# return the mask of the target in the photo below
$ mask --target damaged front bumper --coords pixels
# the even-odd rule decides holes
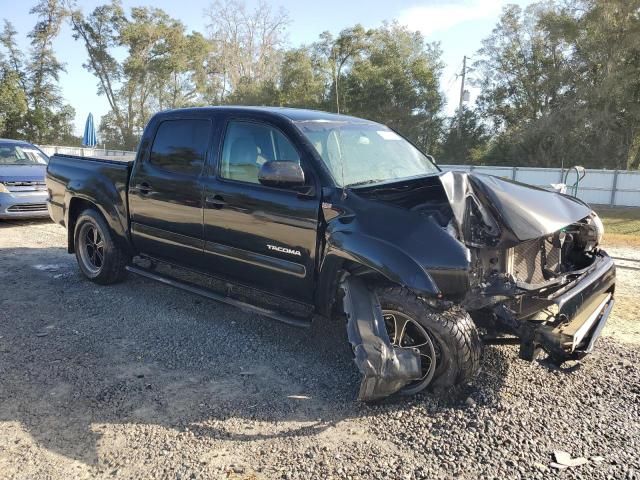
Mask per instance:
[[[506,319],[511,325],[518,324],[517,333],[521,340],[520,357],[529,360],[535,358],[537,350],[541,348],[558,360],[566,360],[579,359],[593,350],[595,342],[602,332],[614,304],[615,274],[615,263],[604,251],[599,251],[591,268],[581,276],[563,287],[546,296],[537,294],[538,299],[548,301],[548,305],[534,320],[519,322],[513,318]],[[506,308],[497,308],[496,313],[504,318]]]
[[[602,331],[614,304],[613,296],[615,285],[615,265],[612,258],[602,252],[591,271],[582,278],[571,288],[558,292],[550,297],[558,311],[555,322],[539,327],[536,332],[536,340],[549,352],[561,358],[578,358],[592,351],[595,342]]]
[[[363,376],[357,400],[368,401],[382,399],[396,392],[412,381],[421,378],[421,363],[419,351],[414,348],[400,348],[392,345],[386,329],[380,304],[375,293],[371,292],[361,280],[352,276],[346,276],[341,283],[341,288],[344,294],[343,303],[344,312],[347,316],[347,327],[348,339],[352,346],[355,362]]]

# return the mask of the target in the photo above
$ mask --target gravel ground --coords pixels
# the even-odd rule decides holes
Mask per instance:
[[[354,402],[359,376],[352,361],[342,326],[318,322],[309,330],[299,330],[136,277],[113,287],[97,287],[80,277],[73,256],[65,254],[65,230],[45,222],[9,222],[0,227],[0,477],[21,479],[120,478],[293,478],[399,478],[640,478],[640,344],[624,332],[636,332],[638,271],[621,271],[617,306],[607,331],[615,335],[601,339],[596,352],[582,362],[561,370],[541,362],[517,361],[515,347],[487,347],[479,379],[444,398],[424,395],[367,405]],[[559,471],[550,467],[554,449],[589,458],[588,464]]]
[[[638,300],[638,295],[640,291],[640,249],[616,246],[607,248],[608,253],[616,259],[617,269],[616,304],[614,308],[614,313],[605,330],[605,334],[615,337],[625,342],[640,345],[640,308]]]

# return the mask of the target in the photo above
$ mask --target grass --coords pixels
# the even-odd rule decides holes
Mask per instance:
[[[594,206],[595,210],[601,218],[605,227],[605,234],[603,242],[605,246],[610,245],[614,245],[634,247],[640,247],[640,207],[618,207]]]

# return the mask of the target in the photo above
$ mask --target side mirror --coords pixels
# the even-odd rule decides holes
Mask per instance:
[[[263,185],[273,187],[287,188],[301,186],[305,185],[305,178],[304,173],[301,167],[297,162],[289,161],[267,161],[261,167],[258,174],[258,180]]]

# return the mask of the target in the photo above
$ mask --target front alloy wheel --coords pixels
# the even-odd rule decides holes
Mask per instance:
[[[420,355],[422,368],[421,377],[402,388],[399,393],[409,395],[415,394],[428,386],[441,388],[445,388],[468,381],[479,371],[482,344],[474,323],[468,313],[456,306],[446,310],[436,310],[416,295],[405,288],[397,286],[377,288],[376,293],[379,300],[390,341],[396,348],[418,348]]]
[[[420,378],[408,384],[402,389],[402,393],[412,394],[421,390],[427,386],[432,380],[436,370],[437,360],[437,351],[434,341],[424,328],[415,320],[404,313],[393,310],[383,310],[383,316],[389,337],[391,342],[394,347],[403,348],[415,348],[420,351],[422,374]]]

